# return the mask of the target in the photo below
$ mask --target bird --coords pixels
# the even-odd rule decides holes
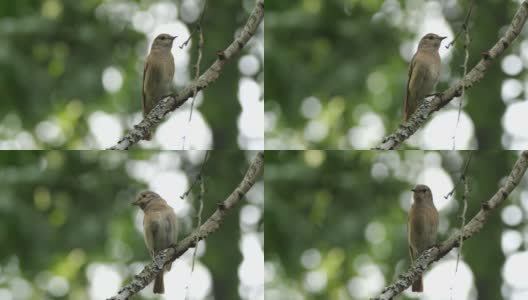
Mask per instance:
[[[436,239],[439,219],[437,210],[434,205],[431,189],[427,185],[419,184],[412,188],[414,201],[409,211],[408,222],[408,234],[409,252],[412,263],[423,251],[425,251],[436,243]],[[412,285],[412,292],[423,292],[423,286],[422,277],[420,276]]]
[[[446,38],[433,33],[429,33],[422,37],[419,43],[418,48],[411,61],[408,73],[408,77],[404,107],[404,121],[407,121],[421,103],[425,97],[431,94],[437,84],[439,77],[441,64],[441,60],[438,51],[442,40]]]
[[[171,84],[175,71],[174,58],[171,52],[173,42],[176,37],[168,34],[159,34],[154,40],[151,47],[150,52],[146,60],[143,76],[142,96],[142,101],[143,117],[145,118],[148,114],[157,104],[162,98],[170,94],[171,90]],[[151,140],[152,136],[150,129],[145,137],[146,140]]]
[[[178,220],[174,211],[163,198],[156,193],[151,191],[144,191],[139,194],[133,204],[140,207],[144,213],[143,225],[144,229],[144,236],[145,242],[151,256],[154,257],[156,253],[169,247],[176,244],[178,233]],[[170,271],[172,263],[167,263],[164,268],[157,276],[154,283],[153,292],[157,294],[164,294],[164,283],[163,281],[164,271]]]

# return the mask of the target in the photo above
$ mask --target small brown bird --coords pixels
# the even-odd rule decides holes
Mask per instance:
[[[148,114],[157,104],[162,98],[170,94],[171,88],[171,83],[173,79],[175,69],[173,56],[171,52],[173,41],[176,37],[166,34],[160,34],[155,38],[145,64],[143,80],[143,99],[142,103],[144,119]],[[152,136],[152,132],[149,132],[145,138],[147,140],[151,140]]]
[[[431,191],[429,187],[418,183],[412,191],[414,192],[414,202],[410,209],[408,219],[408,238],[410,258],[412,262],[423,252],[435,244],[436,240],[438,225],[438,213],[434,205]],[[417,292],[423,292],[423,284],[421,276],[412,284],[412,291]]]
[[[143,227],[144,225],[144,239],[151,256],[154,257],[158,252],[167,248],[177,242],[178,228],[177,218],[172,208],[167,204],[165,200],[156,193],[151,191],[146,191],[139,194],[138,198],[132,204],[137,205],[143,210],[144,214]],[[164,294],[164,284],[163,280],[164,270],[162,270],[155,279],[153,292],[159,294]],[[165,270],[168,271],[171,269],[171,263],[165,265]]]
[[[421,103],[425,97],[432,93],[438,81],[440,72],[441,62],[438,51],[442,40],[446,38],[432,33],[428,33],[420,40],[417,51],[414,55],[411,61],[408,73],[408,78],[404,108],[404,121],[407,121]]]

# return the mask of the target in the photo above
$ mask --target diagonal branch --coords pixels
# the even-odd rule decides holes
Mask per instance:
[[[528,151],[523,151],[513,167],[511,172],[495,194],[487,201],[483,202],[480,211],[464,226],[462,230],[454,234],[440,245],[432,247],[421,254],[411,267],[404,273],[399,276],[396,281],[382,290],[381,294],[374,298],[376,300],[386,300],[391,299],[402,292],[407,288],[424,272],[427,267],[447,254],[452,249],[459,246],[462,240],[465,240],[477,233],[483,228],[489,217],[498,206],[502,204],[519,183],[524,175],[528,166]]]
[[[440,109],[449,103],[452,99],[461,95],[462,91],[472,87],[475,84],[482,80],[495,59],[503,53],[514,41],[520,33],[528,17],[528,0],[525,0],[520,6],[507,30],[491,49],[482,53],[482,57],[478,64],[467,74],[453,86],[449,88],[439,95],[434,97],[431,101],[424,101],[408,121],[400,125],[396,131],[383,139],[381,144],[372,149],[380,150],[391,150],[396,148],[404,141],[416,132],[434,112]]]
[[[264,164],[264,151],[259,151],[254,159],[251,163],[244,177],[238,186],[223,202],[219,202],[217,210],[207,219],[205,223],[176,245],[161,251],[154,257],[153,261],[148,265],[128,284],[120,290],[116,295],[106,300],[124,300],[134,295],[147,286],[156,276],[162,269],[164,265],[175,260],[181,256],[190,248],[195,247],[199,241],[204,239],[217,230],[225,217],[229,212],[251,188],[262,173]]]
[[[161,122],[167,114],[175,110],[183,104],[196,93],[202,90],[218,79],[224,66],[231,58],[239,53],[255,33],[264,16],[264,4],[263,0],[258,0],[242,31],[228,47],[222,51],[218,52],[216,61],[200,76],[185,87],[185,88],[175,95],[168,96],[161,100],[149,114],[115,145],[108,149],[113,150],[125,150],[144,138],[149,130]]]

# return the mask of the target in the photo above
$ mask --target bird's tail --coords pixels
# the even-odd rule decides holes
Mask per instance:
[[[145,136],[145,140],[150,141],[152,138],[152,131],[150,130],[148,130],[146,135]]]
[[[423,283],[421,275],[412,285],[412,291],[415,292],[423,292]]]
[[[416,104],[415,104],[413,99],[410,98],[410,95],[406,95],[404,104],[403,117],[403,121],[406,122],[410,119],[411,115],[413,114],[416,109]]]
[[[163,294],[164,292],[164,287],[163,276],[164,274],[163,269],[157,276],[154,283],[154,287],[153,292],[156,294]]]

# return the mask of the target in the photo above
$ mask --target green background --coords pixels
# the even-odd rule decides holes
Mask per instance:
[[[138,151],[129,152],[91,151],[46,152],[28,151],[20,152],[0,152],[0,251],[0,292],[10,291],[18,299],[91,299],[88,295],[88,288],[93,280],[88,272],[94,265],[101,264],[119,273],[124,282],[117,283],[122,287],[150,260],[141,231],[135,226],[141,224],[142,216],[137,207],[130,205],[138,192],[148,188],[145,182],[136,177],[131,170],[141,164],[141,173],[153,168],[159,172],[184,172],[190,184],[200,172],[205,151],[192,154],[176,151],[172,152]],[[238,275],[238,269],[242,261],[242,252],[239,243],[245,233],[263,234],[263,219],[259,219],[254,228],[241,226],[241,208],[251,205],[262,211],[263,199],[263,189],[255,186],[226,217],[219,230],[207,238],[204,255],[196,259],[209,271],[212,278],[211,296],[217,299],[239,299],[238,289],[241,281]],[[231,152],[211,151],[203,172],[206,187],[202,223],[216,210],[218,202],[225,200],[241,181],[256,152]],[[165,199],[170,202],[186,201],[191,207],[189,215],[180,215],[180,240],[188,235],[196,225],[196,216],[199,206],[197,199],[200,188],[198,183],[186,199]],[[65,294],[55,292],[49,283],[56,276],[68,282],[69,286]],[[152,287],[148,286],[145,294],[134,299],[142,299],[151,293]],[[190,280],[191,274],[178,274]],[[180,299],[184,299],[185,291],[181,291]],[[174,266],[172,272],[179,272]],[[23,293],[29,297],[20,298]],[[166,279],[165,286],[170,286]]]
[[[310,151],[275,151],[266,153],[265,233],[265,261],[273,276],[267,277],[266,284],[267,295],[281,293],[291,299],[365,299],[378,293],[409,266],[407,239],[407,213],[402,204],[410,205],[411,197],[410,189],[417,183],[417,174],[436,161],[455,183],[470,152],[372,151]],[[512,227],[501,222],[501,209],[512,204],[522,211],[520,195],[528,192],[528,178],[525,174],[521,183],[501,207],[492,214],[482,231],[465,242],[463,248],[463,259],[473,273],[476,299],[502,299],[501,288],[504,282],[501,276],[501,269],[505,261],[505,255],[501,249],[501,234],[507,230],[516,230],[521,236],[527,227],[527,205],[523,203],[524,211],[521,223]],[[496,191],[503,178],[509,174],[517,156],[516,152],[479,152],[472,153],[472,159],[466,174],[470,181],[471,189],[466,217],[467,222],[477,213],[482,202],[488,200]],[[374,264],[382,274],[383,285],[363,298],[355,298],[349,289],[350,280],[364,277],[362,269],[366,261]],[[440,210],[441,230],[437,241],[443,241],[461,225],[462,198],[463,186],[458,185],[452,205]],[[305,282],[308,274],[314,271],[321,272],[326,275],[327,282],[321,290],[310,293]],[[302,264],[303,257],[310,248],[320,253],[320,262],[311,268]],[[384,234],[377,243],[368,238],[369,231],[381,227]],[[448,299],[451,291],[447,288],[436,295],[429,295],[436,299]],[[457,279],[453,269],[448,278],[441,278],[445,282],[451,283]],[[438,191],[442,196],[448,194],[449,190]],[[527,251],[525,244],[517,251]],[[445,199],[435,199],[441,203]],[[397,299],[407,299],[406,295]]]
[[[119,117],[122,126],[126,131],[140,120],[131,121],[132,114],[141,112],[141,93],[143,70],[149,41],[143,33],[133,30],[132,17],[134,12],[154,9],[161,1],[133,1],[71,0],[19,1],[9,0],[0,2],[0,98],[2,102],[0,112],[0,141],[4,141],[2,148],[14,149],[27,147],[29,139],[36,149],[100,149],[89,129],[88,118],[92,113],[99,111]],[[204,91],[204,103],[198,107],[213,135],[212,148],[237,149],[241,147],[237,140],[239,133],[236,121],[242,110],[237,96],[239,79],[243,77],[238,68],[238,56],[226,65],[219,79]],[[202,23],[205,39],[201,69],[201,73],[215,61],[217,51],[226,48],[233,40],[234,35],[240,27],[244,25],[254,5],[253,1],[226,0],[222,1],[209,1],[207,11]],[[112,94],[103,89],[102,78],[103,71],[110,66],[116,67],[122,75],[123,83],[120,90]],[[61,129],[61,136],[50,139],[43,138],[36,131],[37,126],[44,121],[50,121]],[[192,43],[191,55],[187,72],[189,78],[194,78],[192,67],[196,60],[197,34]],[[253,79],[262,84],[263,72],[262,66]],[[261,29],[255,36],[262,48],[263,33]],[[178,47],[187,37],[179,37],[174,46]],[[181,13],[180,7],[184,1],[173,1]],[[190,33],[194,28],[194,24],[186,24]],[[243,49],[242,55],[250,53],[248,49]],[[204,2],[195,2],[200,7]]]
[[[289,1],[267,0],[265,49],[266,55],[266,79],[265,110],[273,121],[265,133],[267,147],[276,149],[340,149],[352,147],[347,138],[350,129],[359,126],[361,118],[369,111],[379,116],[387,134],[394,131],[401,122],[404,96],[409,63],[401,56],[403,43],[417,39],[418,24],[409,23],[411,11],[426,4],[438,3],[438,13],[442,14],[454,33],[459,31],[466,15],[469,1],[437,1],[328,0],[293,0]],[[507,106],[501,99],[501,88],[503,80],[514,78],[524,84],[525,70],[512,77],[505,74],[500,67],[502,58],[511,53],[519,55],[524,33],[493,64],[482,81],[467,91],[464,109],[471,119],[475,127],[470,147],[461,149],[503,149],[503,139],[508,139],[500,122]],[[471,38],[468,66],[470,70],[481,57],[481,52],[490,48],[510,23],[519,5],[518,1],[493,0],[476,2],[469,22]],[[448,65],[444,62],[442,74],[437,90],[441,92],[463,75],[464,48],[461,37],[450,50],[452,57]],[[318,98],[322,106],[319,114],[313,119],[322,123],[327,127],[327,135],[319,141],[306,139],[304,133],[312,119],[303,116],[301,110],[303,100],[311,96]],[[373,79],[374,93],[367,85],[367,79],[376,72],[384,77],[383,86]],[[522,102],[525,98],[523,90],[517,98],[512,102]],[[447,106],[458,110],[458,100]],[[452,144],[447,144],[441,149],[451,149]],[[416,147],[408,145],[402,149]],[[408,50],[411,55],[415,49]],[[446,40],[452,41],[453,35]]]

